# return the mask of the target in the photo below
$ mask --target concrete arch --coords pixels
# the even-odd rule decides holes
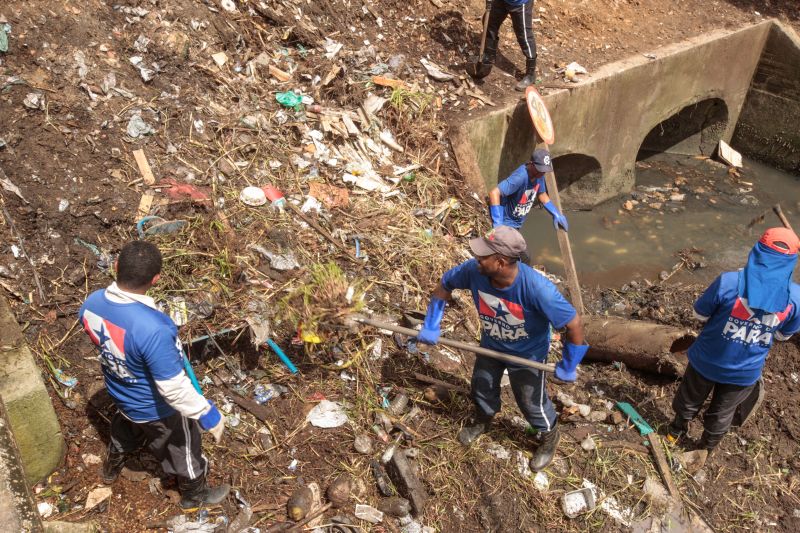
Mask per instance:
[[[597,195],[603,176],[603,170],[600,162],[596,157],[580,153],[571,153],[558,156],[553,159],[553,166],[562,200],[565,204],[575,208],[591,207],[596,204]]]
[[[661,119],[649,130],[640,143],[636,157],[636,161],[664,152],[688,155],[711,155],[728,128],[729,122],[729,105],[725,98],[713,92],[696,98],[682,106],[666,111]]]

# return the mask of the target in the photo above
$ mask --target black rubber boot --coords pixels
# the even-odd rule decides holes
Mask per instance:
[[[126,463],[127,455],[126,453],[122,453],[109,450],[102,468],[102,478],[104,483],[108,484],[112,484],[118,477]]]
[[[179,484],[181,497],[180,507],[184,509],[196,508],[205,505],[216,505],[223,501],[227,496],[230,490],[230,486],[226,483],[216,487],[209,487],[206,483],[205,476],[201,476],[194,480],[181,480]]]
[[[469,446],[481,435],[489,429],[491,422],[491,418],[484,415],[474,415],[469,424],[464,426],[458,433],[458,439],[461,444],[465,446]]]
[[[697,449],[706,449],[710,455],[716,448],[723,438],[725,434],[719,435],[711,435],[704,431],[703,435],[697,444]]]
[[[528,86],[535,84],[536,78],[536,59],[526,59],[526,70],[525,75],[515,87],[515,90],[522,92],[525,91]]]
[[[669,444],[674,444],[678,442],[681,438],[687,434],[688,430],[688,421],[676,418],[669,424],[667,431],[667,440]]]
[[[550,432],[541,432],[541,443],[531,459],[529,464],[531,469],[537,472],[542,470],[548,466],[553,460],[560,438],[560,431],[559,426],[555,426]]]

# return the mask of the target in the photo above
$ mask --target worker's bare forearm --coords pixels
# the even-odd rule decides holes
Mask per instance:
[[[538,200],[539,200],[541,204],[545,204],[549,202],[550,201],[550,197],[549,196],[546,192],[543,192],[538,195]]]
[[[489,205],[500,205],[501,201],[501,194],[499,188],[495,187],[490,191],[488,195],[489,199]]]
[[[448,291],[439,283],[434,290],[431,295],[432,297],[441,299],[447,301],[451,300],[452,296],[452,292]]]
[[[579,314],[576,314],[574,318],[566,325],[566,341],[575,345],[581,345],[585,344],[584,330],[581,318]]]

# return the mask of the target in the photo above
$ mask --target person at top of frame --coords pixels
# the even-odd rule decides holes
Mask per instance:
[[[526,63],[524,76],[515,86],[516,91],[523,91],[530,85],[534,85],[536,78],[536,65],[537,57],[536,46],[532,26],[532,12],[534,5],[534,0],[486,0],[486,7],[484,16],[485,32],[485,43],[483,55],[480,59],[476,69],[477,77],[481,78],[488,75],[496,61],[500,27],[507,17],[511,17],[513,29],[520,47],[526,59]]]

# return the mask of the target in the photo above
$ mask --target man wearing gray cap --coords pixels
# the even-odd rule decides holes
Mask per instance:
[[[493,227],[504,225],[519,229],[523,224],[531,209],[538,200],[543,208],[549,212],[553,218],[553,223],[556,228],[560,225],[566,232],[568,228],[567,219],[550,200],[547,191],[544,177],[545,173],[553,170],[551,157],[549,151],[545,149],[538,149],[533,152],[530,161],[520,166],[505,179],[489,192],[490,215]]]
[[[440,326],[446,303],[455,289],[470,289],[480,318],[482,328],[481,347],[540,362],[547,360],[550,342],[550,323],[557,329],[567,328],[562,359],[556,366],[555,375],[559,380],[575,381],[576,369],[589,347],[585,344],[581,319],[573,307],[547,278],[518,259],[526,249],[525,240],[516,229],[502,225],[495,228],[485,236],[470,240],[470,247],[475,257],[447,271],[433,293],[422,329],[417,337],[420,342],[437,344],[440,334]],[[474,419],[459,432],[458,438],[462,444],[469,445],[488,429],[492,419],[501,407],[501,379],[506,368],[517,404],[528,422],[541,433],[541,443],[529,464],[534,471],[541,471],[552,461],[559,439],[557,415],[545,389],[545,373],[532,368],[510,364],[490,358],[477,356],[474,364],[471,391],[476,410]]]

